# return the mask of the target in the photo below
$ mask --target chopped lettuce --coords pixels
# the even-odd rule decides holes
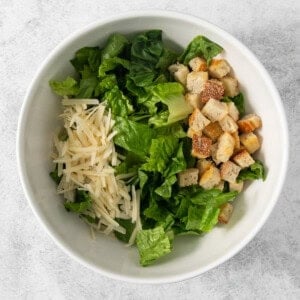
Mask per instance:
[[[241,117],[242,116],[245,114],[245,103],[243,94],[240,92],[237,96],[233,97],[229,97],[227,96],[222,99],[223,102],[233,102],[237,108]]]
[[[266,178],[266,174],[264,166],[262,162],[258,160],[257,159],[255,163],[254,163],[249,167],[245,169],[241,170],[237,178],[237,181],[252,180],[261,179],[264,181]]]
[[[80,49],[75,53],[75,57],[70,61],[73,66],[77,72],[81,72],[87,66],[93,70],[93,71],[97,71],[99,66],[101,62],[101,50],[97,47],[85,47]]]
[[[140,262],[142,266],[146,266],[152,263],[159,258],[171,252],[172,247],[171,240],[170,236],[165,232],[163,226],[159,226],[152,229],[144,230],[139,231],[137,235],[136,241],[138,249],[140,256]]]
[[[79,90],[78,82],[73,78],[69,76],[65,79],[66,80],[60,81],[50,80],[49,84],[52,89],[57,95],[64,96],[73,96],[78,94]]]
[[[113,58],[119,56],[125,48],[129,43],[129,42],[126,37],[118,33],[114,33],[116,34],[113,34],[109,37],[106,45],[102,51],[101,57],[103,61],[107,59]]]
[[[126,232],[127,233],[123,234],[119,232],[115,231],[114,233],[117,238],[121,241],[128,243],[134,229],[136,225],[136,224],[131,222],[131,220],[125,219],[116,218],[115,221],[119,223],[119,225],[125,228]]]
[[[184,51],[179,58],[179,61],[182,62],[187,65],[189,61],[195,57],[199,56],[204,58],[207,60],[207,64],[209,64],[212,58],[222,52],[223,48],[219,45],[213,42],[207,38],[203,36],[196,36],[190,43]]]
[[[76,197],[74,202],[65,202],[65,204],[64,205],[67,211],[71,211],[77,213],[82,213],[86,211],[87,209],[91,208],[92,204],[92,200],[88,192],[87,191],[77,190],[76,191]]]

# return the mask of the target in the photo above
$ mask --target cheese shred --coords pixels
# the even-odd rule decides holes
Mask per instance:
[[[91,224],[91,233],[94,239],[94,231],[98,231],[105,234],[109,234],[115,231],[125,234],[126,230],[115,220],[117,218],[131,220],[136,226],[130,238],[129,244],[133,244],[136,236],[137,231],[141,229],[141,225],[139,213],[139,202],[140,192],[135,190],[134,185],[130,186],[126,185],[123,179],[128,179],[135,174],[124,174],[116,176],[114,167],[121,163],[122,156],[117,153],[113,142],[113,137],[117,134],[113,129],[115,122],[112,118],[111,111],[106,108],[105,103],[101,103],[96,99],[70,99],[64,98],[62,102],[64,110],[60,117],[63,121],[68,137],[67,141],[60,141],[58,133],[54,137],[54,150],[52,157],[58,168],[58,175],[62,176],[60,183],[57,188],[57,192],[64,195],[65,201],[75,201],[75,193],[76,189],[88,191],[92,199],[92,207],[85,214],[99,221],[95,224]],[[93,105],[90,109],[87,105]]]

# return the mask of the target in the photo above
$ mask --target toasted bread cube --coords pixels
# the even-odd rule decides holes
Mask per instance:
[[[192,130],[197,133],[198,131],[202,131],[210,122],[210,120],[205,117],[197,107],[190,116],[189,119],[189,126],[191,129]]]
[[[256,151],[260,148],[260,142],[258,136],[256,135],[252,132],[248,133],[244,133],[240,135],[240,140],[242,144],[247,150],[250,154],[254,153]]]
[[[254,130],[259,128],[262,126],[262,122],[260,117],[258,115],[254,114],[248,114],[241,119],[237,121],[238,126],[240,131],[244,133],[248,133],[254,131]]]
[[[213,122],[218,121],[225,117],[225,116],[228,112],[228,109],[226,103],[221,102],[212,98],[204,105],[204,106],[202,109],[202,113]]]
[[[230,161],[227,161],[221,165],[220,171],[221,179],[222,179],[229,182],[235,182],[238,175],[241,169],[241,168],[234,163]]]
[[[246,168],[253,164],[255,162],[247,150],[242,150],[233,156],[232,160],[242,168]]]
[[[235,104],[233,103],[235,102],[228,102],[227,104],[228,108],[228,112],[229,116],[231,116],[234,121],[237,121],[239,118],[239,112]]]
[[[227,114],[224,118],[219,121],[219,123],[223,131],[226,132],[232,133],[237,131],[238,130],[238,126],[234,120],[228,115]]]
[[[180,187],[184,187],[197,184],[198,182],[198,176],[199,170],[196,168],[190,168],[178,173],[178,184]]]
[[[202,58],[198,57],[196,57],[194,58],[189,61],[189,65],[192,70],[193,71],[197,71],[195,72],[202,71],[207,71],[207,67],[206,60]]]
[[[188,67],[182,64],[176,63],[177,64],[170,65],[168,69],[169,71],[173,76],[176,81],[179,82],[185,86],[186,86],[187,78],[188,73],[189,75],[189,71]]]
[[[187,131],[187,137],[191,138],[192,139],[194,135],[202,136],[202,131],[195,132],[190,126]]]
[[[240,150],[240,139],[239,135],[237,131],[236,131],[232,133],[231,134],[234,139],[235,143],[234,147],[234,151],[236,151]]]
[[[216,165],[218,165],[222,162],[218,160],[217,161],[216,155],[218,147],[218,143],[217,142],[213,144],[212,143],[211,150],[211,156]]]
[[[211,166],[210,168],[203,173],[200,179],[199,184],[199,185],[205,189],[210,189],[219,184],[221,180],[219,169],[214,166]]]
[[[225,76],[229,73],[231,69],[229,63],[224,59],[212,59],[208,69],[209,70],[209,74],[211,77],[219,79]]]
[[[205,104],[200,101],[200,94],[186,93],[185,95],[185,99],[188,104],[194,108],[202,109],[202,108],[204,105]]]
[[[226,76],[222,78],[221,79],[221,80],[223,84],[225,91],[224,95],[226,96],[233,97],[239,94],[239,88],[237,79],[230,76]]]
[[[200,94],[204,88],[204,86],[208,79],[208,73],[206,72],[198,71],[200,72],[191,71],[187,76],[187,90],[192,93]]]
[[[214,188],[218,189],[222,191],[223,191],[225,183],[224,179],[223,181],[222,179],[219,184],[217,184]]]
[[[231,217],[233,210],[233,206],[232,204],[227,202],[221,206],[220,211],[218,218],[219,223],[223,224],[227,224],[229,221]]]
[[[203,91],[200,94],[200,101],[204,103],[205,103],[210,100],[209,99],[213,98],[214,99],[219,100],[223,97],[224,93],[224,88],[222,82],[218,80],[214,79],[210,79],[205,83]]]
[[[232,191],[236,191],[240,193],[243,189],[243,185],[244,185],[243,181],[239,182],[237,182],[231,183],[230,181],[229,186],[229,190]]]
[[[223,131],[219,123],[220,122],[213,122],[209,124],[203,129],[203,133],[208,137],[211,138],[213,142],[217,141],[217,140],[223,132]]]
[[[197,167],[199,171],[199,176],[201,177],[203,173],[207,170],[212,166],[213,166],[213,162],[209,160],[205,159],[199,159],[197,162]]]
[[[216,157],[217,161],[224,162],[228,161],[229,159],[232,155],[234,150],[234,146],[235,142],[233,137],[232,137],[230,133],[226,132],[225,132],[219,137],[218,142],[218,147],[216,153]]]
[[[211,150],[212,140],[206,137],[203,137],[196,134],[194,134],[192,138],[192,151],[191,155],[200,159],[209,157],[211,154]]]

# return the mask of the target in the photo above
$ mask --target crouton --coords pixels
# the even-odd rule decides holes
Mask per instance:
[[[199,184],[199,185],[205,189],[210,189],[219,184],[221,180],[219,169],[214,166],[211,166],[210,168],[203,173],[200,179]]]
[[[185,86],[186,86],[187,80],[187,75],[189,74],[189,70],[188,67],[182,64],[177,63],[177,64],[170,65],[168,69],[169,71],[173,76],[176,81],[179,82]]]
[[[226,132],[232,133],[237,131],[238,130],[238,126],[234,120],[228,115],[227,114],[224,118],[219,121],[219,123],[223,131]]]
[[[223,131],[219,123],[220,122],[213,122],[209,124],[203,129],[203,133],[208,137],[214,142],[216,141],[223,132]]]
[[[260,142],[258,136],[256,135],[252,132],[248,133],[244,133],[240,135],[240,141],[242,144],[247,150],[250,154],[254,153],[256,151],[260,148]]]
[[[229,182],[235,182],[238,175],[241,169],[241,168],[234,163],[230,161],[227,161],[221,165],[220,170],[221,179],[222,179]]]
[[[230,76],[226,76],[222,78],[221,79],[221,80],[223,84],[225,90],[224,94],[225,96],[234,97],[239,94],[239,88],[237,79]]]
[[[233,156],[232,160],[242,168],[246,168],[253,164],[255,162],[247,150],[242,150]]]
[[[200,72],[191,71],[187,76],[186,87],[187,85],[187,90],[192,93],[200,94],[204,88],[204,86],[206,82],[208,79],[208,73],[206,72],[198,71]]]
[[[187,137],[191,138],[192,140],[193,136],[194,135],[198,135],[199,137],[202,136],[202,131],[197,131],[199,132],[194,131],[190,126],[187,131]]]
[[[216,151],[216,157],[217,161],[224,162],[228,161],[229,159],[232,155],[234,150],[234,146],[235,142],[233,137],[232,137],[230,133],[226,132],[225,132],[219,137],[218,142],[218,147]]]
[[[219,79],[225,76],[229,73],[231,69],[229,64],[228,63],[225,59],[212,59],[208,69],[209,70],[209,74],[211,77]]]
[[[237,131],[236,131],[232,133],[231,132],[232,138],[233,136],[235,142],[234,147],[234,151],[236,151],[240,150],[240,139],[239,135]]]
[[[196,168],[190,168],[178,173],[178,184],[180,187],[184,187],[197,184],[198,182],[198,176],[199,170]]]
[[[229,190],[232,191],[236,191],[240,193],[243,189],[243,185],[244,185],[243,181],[239,182],[235,182],[231,183],[230,181],[229,186]]]
[[[202,58],[198,57],[196,57],[194,58],[189,61],[189,65],[192,70],[193,71],[197,71],[195,72],[202,71],[207,71],[207,67],[206,60]]]
[[[239,118],[239,112],[235,104],[233,103],[235,102],[230,101],[232,102],[228,102],[227,104],[228,108],[228,112],[229,116],[231,116],[234,121],[237,121]]]
[[[211,156],[215,164],[218,165],[222,162],[218,160],[217,161],[216,155],[218,147],[218,143],[214,143],[213,145],[212,143],[211,150]]]
[[[216,121],[218,121],[225,117],[225,116],[228,112],[228,109],[226,103],[222,102],[219,101],[212,98],[206,103],[202,109],[202,113],[213,122]]]
[[[197,107],[190,116],[189,119],[189,126],[196,134],[198,131],[202,131],[210,122],[201,112]]]
[[[258,115],[254,114],[248,114],[241,119],[237,121],[238,126],[240,131],[244,133],[248,133],[254,131],[254,130],[259,128],[262,126],[262,122],[260,117]]]
[[[212,140],[206,137],[203,137],[196,134],[194,134],[192,138],[192,150],[191,155],[198,158],[206,158],[210,156],[211,154],[211,150]]]
[[[233,205],[230,203],[226,203],[221,206],[220,211],[218,218],[219,223],[223,224],[227,224],[229,221],[231,217],[233,210]]]
[[[202,92],[200,94],[200,101],[204,103],[205,103],[210,100],[209,99],[213,98],[214,99],[219,100],[223,97],[224,93],[224,89],[223,85],[221,81],[214,79],[210,79],[212,80],[208,80],[204,85],[204,88]]]
[[[224,179],[223,181],[222,179],[219,184],[217,184],[214,188],[218,189],[222,191],[223,191],[225,183]]]
[[[199,171],[199,176],[201,177],[203,173],[207,170],[212,166],[213,166],[213,162],[209,160],[205,159],[199,159],[197,162],[197,167]]]
[[[202,109],[202,108],[204,105],[205,104],[200,101],[200,94],[186,93],[185,95],[185,99],[188,104],[194,108]]]

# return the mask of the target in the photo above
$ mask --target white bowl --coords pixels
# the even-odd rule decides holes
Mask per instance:
[[[17,151],[19,171],[25,194],[35,214],[48,233],[63,250],[78,261],[94,270],[113,278],[134,282],[149,283],[158,283],[180,281],[200,274],[224,262],[244,247],[254,236],[265,222],[276,202],[283,184],[288,162],[288,133],[284,110],[278,93],[267,72],[254,55],[242,44],[229,34],[214,25],[194,17],[172,12],[154,11],[134,12],[97,22],[74,34],[59,45],[48,57],[42,65],[27,92],[21,113],[18,130]],[[235,202],[235,211],[229,224],[225,226],[218,226],[211,232],[200,238],[193,236],[178,237],[175,241],[173,252],[150,267],[140,267],[138,253],[135,247],[129,248],[114,238],[98,234],[96,240],[91,239],[88,228],[77,216],[67,212],[63,207],[61,198],[55,194],[55,186],[48,174],[52,166],[50,158],[52,133],[57,126],[57,116],[61,108],[59,100],[51,91],[48,84],[49,79],[62,79],[74,70],[69,62],[76,50],[84,46],[103,45],[110,34],[114,32],[128,34],[153,28],[162,29],[166,40],[184,48],[196,35],[204,35],[221,45],[225,50],[225,56],[232,66],[247,100],[246,111],[256,113],[262,117],[263,125],[260,134],[263,138],[263,144],[258,156],[267,165],[267,181],[253,181]]]

